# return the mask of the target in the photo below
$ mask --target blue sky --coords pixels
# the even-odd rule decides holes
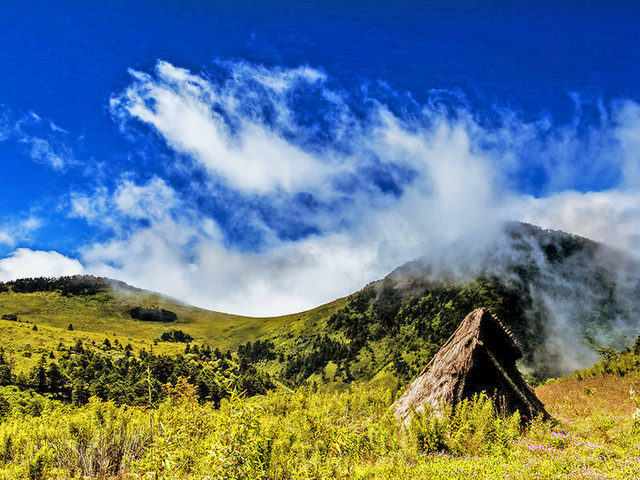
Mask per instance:
[[[205,307],[239,313],[267,315],[305,309],[352,292],[408,260],[424,255],[436,257],[465,238],[489,238],[505,220],[521,220],[585,235],[636,253],[640,242],[640,33],[635,2],[408,2],[191,1],[61,2],[28,1],[4,6],[0,12],[0,174],[0,281],[23,276],[91,273],[113,277]]]

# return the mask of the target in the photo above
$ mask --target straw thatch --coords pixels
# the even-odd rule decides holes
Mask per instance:
[[[523,355],[516,341],[508,330],[493,312],[485,308],[480,308],[468,314],[454,333],[418,376],[408,387],[404,394],[394,404],[396,416],[404,421],[409,419],[413,411],[421,411],[426,404],[437,408],[443,403],[454,405],[466,398],[483,391],[495,399],[497,407],[504,413],[519,411],[523,419],[528,420],[540,415],[548,417],[543,405],[517,369],[516,362]]]

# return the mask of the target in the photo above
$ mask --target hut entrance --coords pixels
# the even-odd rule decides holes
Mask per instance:
[[[473,364],[468,373],[464,384],[456,399],[456,403],[465,398],[484,392],[495,400],[496,406],[501,413],[510,414],[518,411],[526,416],[531,409],[522,397],[522,395],[515,391],[518,387],[508,380],[505,374],[509,375],[506,371],[502,372],[498,369],[485,348],[478,348],[474,354]]]

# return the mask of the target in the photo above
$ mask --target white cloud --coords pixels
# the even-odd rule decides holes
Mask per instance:
[[[374,240],[359,244],[351,235],[337,234],[324,237],[314,237],[295,243],[283,243],[266,253],[245,254],[225,249],[217,239],[200,239],[185,257],[186,244],[195,232],[186,225],[169,221],[138,232],[129,238],[96,245],[82,253],[89,270],[172,296],[197,305],[228,312],[261,316],[298,311],[332,300],[371,281],[371,274],[378,275],[395,266],[390,262],[378,264],[379,247]]]
[[[21,145],[24,154],[36,162],[46,165],[59,172],[63,171],[68,167],[79,163],[75,157],[74,153],[68,142],[68,132],[51,121],[46,122],[32,111],[25,114],[16,114],[5,108],[0,119],[0,141],[13,141]]]
[[[117,189],[114,195],[114,201],[115,205],[120,212],[125,215],[134,218],[160,218],[166,215],[166,212],[175,206],[176,202],[175,193],[162,179],[154,176],[146,185],[138,186],[130,180],[125,180]]]
[[[14,240],[12,236],[6,231],[0,230],[0,245],[4,244],[5,245],[13,246],[14,244]]]
[[[6,222],[0,226],[0,245],[5,245],[10,247],[14,247],[19,242],[27,240],[32,233],[41,227],[42,222],[41,219],[33,215],[31,215],[21,220],[11,220]]]
[[[82,265],[78,260],[70,258],[53,251],[40,251],[23,248],[19,248],[13,252],[10,256],[0,259],[0,281],[7,281],[19,278],[46,276],[44,277],[73,275],[85,273]]]
[[[220,91],[204,78],[165,62],[158,62],[154,76],[132,70],[134,82],[123,94],[112,98],[110,104],[113,114],[122,121],[132,118],[152,126],[174,150],[188,155],[214,174],[223,178],[234,187],[249,192],[265,193],[279,187],[290,192],[327,174],[326,168],[319,160],[285,139],[266,124],[246,114],[240,101],[247,101],[246,92],[235,92],[231,87]],[[283,70],[281,74],[264,69],[247,72],[246,67],[234,70],[233,82],[247,75],[269,89],[272,96],[271,106],[280,116],[285,109],[282,103],[291,82],[314,82],[322,80],[322,75],[311,69]]]
[[[56,148],[46,139],[25,135],[18,140],[28,146],[28,154],[35,161],[46,164],[55,170],[62,170],[68,165],[75,162],[69,149],[63,146],[59,146]]]
[[[91,196],[84,193],[74,192],[70,193],[70,216],[82,218],[92,223],[101,219],[108,211],[108,206],[107,204],[110,200],[110,195],[105,186],[97,189]]]
[[[185,176],[188,191],[181,191],[159,175],[141,183],[125,175],[112,188],[71,195],[72,215],[112,230],[112,239],[83,246],[80,257],[90,271],[120,279],[203,307],[243,314],[269,315],[310,308],[356,290],[406,261],[426,255],[435,260],[457,261],[445,253],[454,241],[462,264],[491,241],[504,220],[520,220],[580,234],[638,252],[640,205],[636,182],[640,148],[640,106],[628,101],[601,108],[600,121],[585,130],[578,115],[570,124],[557,126],[549,116],[526,122],[512,111],[496,109],[488,125],[468,108],[459,94],[454,108],[433,100],[405,115],[395,112],[380,99],[350,97],[345,92],[330,89],[326,74],[309,66],[296,69],[271,68],[240,62],[220,63],[226,73],[221,79],[158,62],[154,74],[132,71],[132,85],[110,100],[111,112],[125,131],[134,123],[150,126],[177,154],[175,162],[188,164],[171,171]],[[235,244],[210,210],[202,210],[189,196],[215,196],[219,179],[245,203],[237,213],[233,203],[224,206],[238,228],[265,233],[259,248],[248,251]],[[255,204],[263,204],[285,216],[288,222],[312,225],[316,232],[292,241],[261,215]],[[522,170],[535,170],[545,177],[537,197],[521,193]],[[309,94],[319,106],[315,120],[301,117],[292,99]],[[308,193],[318,205],[298,213],[293,203],[296,193]],[[204,168],[209,178],[200,184],[191,176],[189,161]],[[396,194],[381,193],[384,182],[396,183]],[[592,185],[606,185],[598,191],[589,191]]]
[[[472,245],[479,249],[505,218],[499,206],[501,197],[495,191],[496,179],[485,156],[473,152],[473,144],[464,124],[441,123],[428,132],[410,131],[388,113],[382,112],[387,117],[366,140],[366,148],[375,152],[390,164],[402,162],[421,172],[400,197],[372,203],[368,192],[353,191],[345,211],[317,211],[317,222],[329,226],[327,231],[296,241],[279,240],[275,234],[262,251],[246,253],[225,245],[222,234],[212,219],[200,216],[188,203],[176,203],[176,208],[155,213],[156,206],[166,206],[176,202],[177,193],[160,180],[141,186],[128,181],[116,188],[111,199],[104,199],[104,192],[94,201],[83,200],[75,210],[92,210],[87,204],[106,205],[99,221],[109,223],[111,217],[131,210],[148,219],[149,226],[125,233],[110,241],[88,246],[82,252],[82,260],[90,271],[117,278],[140,287],[162,292],[203,307],[236,313],[254,315],[272,315],[310,308],[357,290],[370,281],[381,277],[402,263],[431,251],[435,257],[451,242],[470,232],[479,235]],[[318,180],[317,190],[330,197],[332,189]],[[334,228],[342,219],[347,222],[349,228]],[[120,208],[131,203],[142,207]]]
[[[110,192],[107,188],[103,187],[96,188],[92,193],[73,192],[69,198],[70,210],[69,215],[72,217],[81,218],[92,224],[112,229],[118,234],[128,234],[129,228],[127,221],[132,219],[137,220],[143,219],[156,220],[170,217],[172,211],[178,207],[180,202],[176,197],[176,192],[163,180],[158,177],[153,177],[144,184],[138,184],[129,178],[123,177],[117,181],[115,192]]]
[[[564,192],[545,198],[521,198],[513,209],[513,215],[522,220],[546,228],[559,229],[599,241],[640,257],[640,192],[624,190],[620,191],[614,191],[581,193],[573,191]]]
[[[627,189],[638,190],[640,187],[640,105],[631,101],[618,102],[616,110],[617,128],[615,134],[621,145],[621,151],[624,164],[623,170],[625,183],[622,186]]]

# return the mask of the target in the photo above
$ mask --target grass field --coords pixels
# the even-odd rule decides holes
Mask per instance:
[[[14,386],[0,387],[0,479],[200,479],[389,479],[404,478],[435,479],[640,479],[640,348],[610,354],[595,366],[563,379],[551,380],[535,390],[554,420],[522,426],[517,417],[497,417],[489,400],[482,397],[441,415],[426,413],[407,425],[398,424],[390,408],[401,387],[389,366],[381,369],[369,382],[327,382],[327,378],[337,375],[338,365],[329,361],[321,374],[313,374],[308,385],[293,390],[277,382],[278,388],[262,396],[248,398],[231,391],[218,410],[210,402],[198,403],[195,386],[185,382],[167,386],[167,400],[135,407],[92,399],[86,405],[74,407]],[[164,331],[179,329],[213,348],[234,350],[243,343],[268,337],[280,351],[295,351],[303,340],[322,333],[331,314],[345,306],[345,298],[311,311],[274,318],[248,318],[196,309],[144,291],[127,290],[69,297],[56,292],[0,293],[0,315],[16,316],[17,320],[0,320],[0,344],[14,374],[27,372],[44,356],[53,361],[58,353],[58,344],[73,345],[79,340],[97,351],[105,338],[141,350],[170,354],[182,352],[186,344],[156,341]],[[135,306],[163,308],[177,313],[177,321],[168,323],[137,321],[128,312]],[[376,355],[381,364],[388,361],[376,343],[353,361],[351,369],[368,369]],[[405,360],[420,362],[407,354]]]
[[[320,331],[330,314],[343,306],[345,300],[341,299],[307,312],[271,318],[253,318],[215,312],[188,306],[159,295],[137,290],[125,290],[116,292],[102,292],[94,295],[66,297],[57,292],[14,293],[10,292],[0,292],[0,315],[16,315],[19,321],[0,320],[0,344],[17,366],[17,372],[30,368],[39,356],[55,349],[60,342],[66,345],[73,345],[78,339],[88,343],[94,342],[100,344],[106,337],[112,342],[117,339],[123,345],[130,344],[137,350],[144,349],[160,353],[179,353],[186,345],[155,341],[165,332],[176,329],[191,335],[196,343],[208,344],[223,351],[235,349],[246,342],[269,337],[280,347],[292,345],[300,334]],[[163,308],[177,313],[177,321],[169,323],[137,321],[130,316],[129,310],[137,306]]]
[[[234,397],[224,402],[218,411],[195,400],[193,387],[185,383],[172,386],[168,400],[151,408],[127,408],[96,400],[79,409],[49,403],[39,416],[14,414],[0,423],[0,478],[57,479],[81,478],[110,479],[308,479],[389,479],[404,478],[435,479],[640,479],[640,404],[628,387],[639,388],[639,376],[628,377],[608,376],[584,380],[570,379],[536,389],[555,419],[549,422],[536,421],[522,429],[518,417],[496,417],[491,402],[484,397],[467,403],[455,412],[438,416],[428,413],[404,427],[395,420],[390,407],[394,397],[390,391],[355,385],[343,393],[317,392],[305,387],[293,392],[283,389],[250,399]]]

